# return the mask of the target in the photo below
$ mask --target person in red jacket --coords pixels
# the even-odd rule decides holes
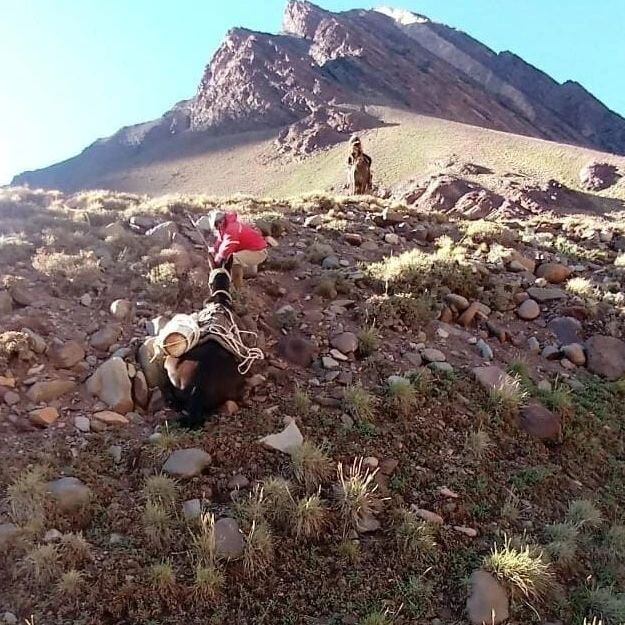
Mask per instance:
[[[198,223],[201,228],[210,230],[217,239],[212,249],[215,263],[219,265],[233,256],[233,282],[240,287],[243,274],[250,275],[256,275],[259,265],[267,259],[267,244],[263,236],[256,228],[240,220],[235,212],[227,213],[215,209],[205,218],[201,218]]]

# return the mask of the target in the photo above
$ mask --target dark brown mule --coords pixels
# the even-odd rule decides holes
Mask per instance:
[[[245,381],[244,377],[240,372],[238,359],[217,341],[209,340],[190,350],[179,358],[167,357],[164,364],[167,374],[165,395],[171,406],[185,414],[179,421],[183,426],[193,428],[201,427],[207,416],[215,411],[228,400],[238,401],[243,397]],[[212,270],[211,275],[211,302],[219,304],[231,312],[232,307],[232,299],[230,294],[232,257],[223,265]]]

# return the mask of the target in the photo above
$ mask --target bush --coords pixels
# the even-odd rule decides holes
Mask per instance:
[[[432,297],[426,294],[417,296],[407,293],[399,293],[395,295],[372,296],[367,302],[366,309],[369,316],[375,319],[398,320],[409,328],[420,329],[434,319],[436,311],[436,304]]]
[[[75,294],[83,293],[97,285],[103,274],[98,260],[93,252],[81,251],[77,254],[69,254],[62,252],[50,252],[40,247],[33,258],[32,265],[37,271],[53,280],[58,286],[62,287]]]

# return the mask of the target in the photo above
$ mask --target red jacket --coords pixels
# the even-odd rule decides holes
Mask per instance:
[[[224,225],[220,226],[218,235],[214,246],[215,254],[215,262],[220,263],[228,259],[231,255],[240,251],[259,251],[267,248],[267,244],[261,233],[255,228],[245,223],[239,221],[237,213],[227,213]]]

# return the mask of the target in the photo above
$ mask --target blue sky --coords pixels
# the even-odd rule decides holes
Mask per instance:
[[[245,26],[257,30],[278,32],[285,0],[169,0],[0,0],[0,184],[8,182],[16,172],[41,167],[74,155],[98,137],[110,135],[122,126],[158,117],[176,101],[193,96],[205,66],[227,30],[233,26]],[[465,31],[496,50],[510,49],[559,80],[573,79],[580,82],[614,110],[625,115],[625,0],[439,0],[383,0],[374,3],[363,0],[321,0],[317,3],[329,9],[369,8],[383,4],[409,9]]]

